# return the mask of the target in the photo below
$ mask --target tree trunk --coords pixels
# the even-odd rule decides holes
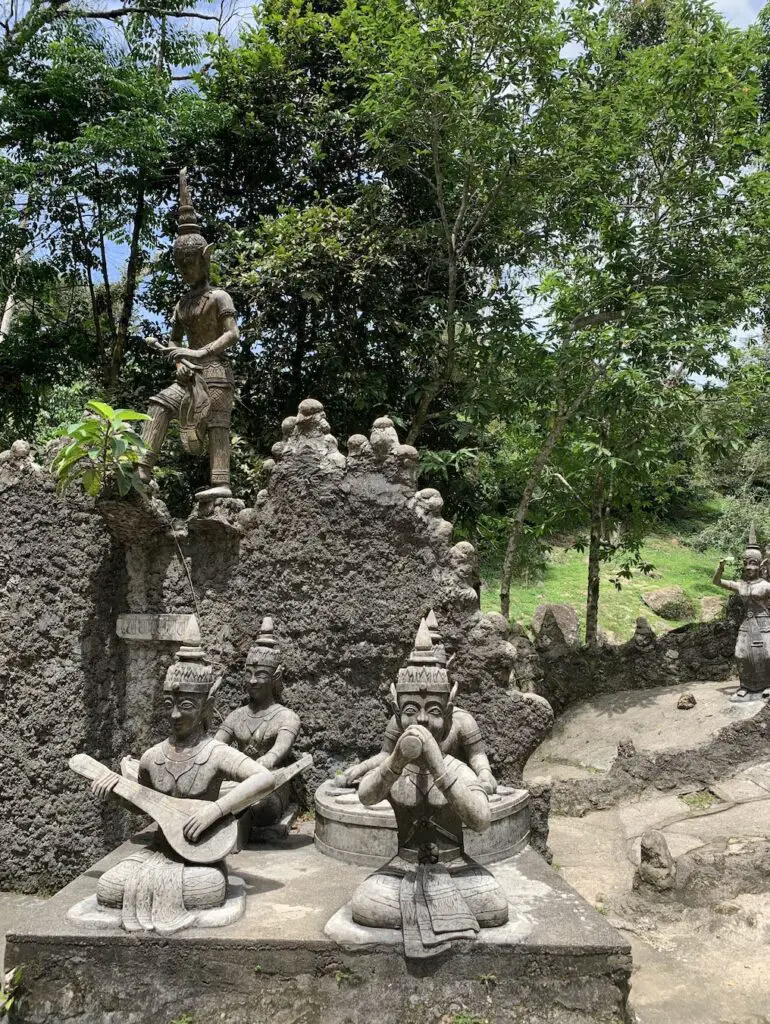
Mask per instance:
[[[86,259],[84,263],[94,323],[94,332],[97,345],[102,372],[107,373],[107,360],[102,333],[98,306],[90,263]],[[79,199],[75,194],[75,204],[77,212],[84,252],[89,252],[88,239]]]
[[[139,250],[145,207],[144,177],[140,174],[138,184],[137,199],[134,214],[122,305],[116,333],[115,343],[112,349],[107,379],[107,387],[110,392],[114,390],[122,364],[134,305],[139,268]]]
[[[566,409],[560,411],[547,435],[544,443],[534,462],[511,527],[504,559],[500,590],[501,613],[507,620],[510,610],[510,590],[515,560],[532,497],[544,469],[555,447],[571,418],[578,410],[590,393],[599,374],[599,370],[591,378],[589,382]]]
[[[15,290],[18,278],[18,270],[23,258],[23,249],[19,249],[15,252],[13,261],[14,271],[13,276],[3,310],[2,320],[0,320],[0,345],[6,340],[10,332],[11,327],[16,304]],[[21,229],[26,229],[28,222],[27,214],[25,212],[20,223]]]
[[[602,474],[598,472],[594,487],[591,516],[586,607],[586,644],[593,647],[598,643],[598,616],[600,593],[600,578],[601,546],[604,530],[604,483]]]

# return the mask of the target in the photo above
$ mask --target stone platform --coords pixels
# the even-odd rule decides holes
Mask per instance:
[[[224,928],[184,931],[172,936],[130,935],[117,928],[94,932],[68,921],[67,909],[93,893],[98,875],[147,840],[146,834],[119,848],[44,904],[31,908],[7,937],[6,969],[23,962],[25,995],[16,1020],[33,1024],[168,1024],[187,1014],[195,1024],[431,1024],[469,1018],[505,1024],[625,1024],[631,958],[628,943],[530,848],[495,866],[495,874],[509,895],[512,921],[505,928],[481,933],[479,941],[430,961],[406,961],[398,946],[355,942],[338,945],[323,931],[331,918],[343,910],[369,869],[329,859],[316,850],[309,836],[295,836],[265,849],[244,851],[228,859],[230,870],[245,882],[247,909],[241,921]]]

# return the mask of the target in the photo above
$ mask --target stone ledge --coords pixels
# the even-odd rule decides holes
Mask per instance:
[[[331,860],[316,852],[309,837],[294,836],[267,849],[244,851],[228,860],[229,869],[246,882],[247,911],[236,925],[209,931],[194,929],[169,937],[128,934],[117,928],[92,933],[67,921],[66,912],[73,903],[93,893],[98,874],[133,850],[137,841],[123,846],[21,920],[7,940],[6,965],[24,963],[26,996],[17,1019],[32,1024],[77,1022],[81,1024],[165,1024],[186,1012],[199,1024],[292,1024],[437,1024],[446,1014],[469,1013],[504,1024],[624,1024],[631,962],[628,943],[530,849],[496,866],[495,873],[508,892],[515,926],[506,942],[484,942],[484,937],[464,949],[426,962],[406,961],[396,947],[383,945],[343,949],[324,934],[325,923],[347,902],[368,869]]]

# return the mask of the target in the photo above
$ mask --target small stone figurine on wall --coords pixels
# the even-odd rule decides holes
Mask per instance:
[[[735,652],[740,684],[738,689],[729,699],[734,702],[770,697],[770,584],[762,575],[764,564],[761,549],[757,543],[755,528],[751,526],[747,547],[744,552],[742,577],[740,581],[723,580],[722,576],[725,566],[725,559],[721,560],[713,578],[715,584],[738,594],[744,605],[744,615],[739,629]]]
[[[454,706],[450,729],[440,741],[441,752],[463,760],[476,774],[481,785],[488,794],[494,794],[497,790],[497,782],[492,773],[481,732],[475,719],[469,712]],[[387,724],[381,751],[372,757],[349,768],[343,773],[341,782],[347,786],[356,785],[367,773],[385,762],[394,749],[401,733],[398,717],[394,715]],[[435,614],[431,608],[424,621],[433,643],[433,651],[438,665],[446,669],[451,662],[447,657]]]
[[[192,454],[202,455],[208,447],[211,487],[197,493],[200,500],[230,497],[230,423],[234,394],[234,376],[226,353],[239,339],[232,299],[225,291],[210,285],[209,274],[212,245],[201,235],[187,185],[186,169],[180,172],[179,233],[174,243],[174,261],[188,289],[176,306],[172,317],[170,345],[164,346],[154,338],[147,338],[148,344],[176,365],[176,381],[150,399],[149,410],[150,420],[144,424],[143,437],[148,449],[139,462],[139,476],[149,484],[172,418],[179,419],[183,446]],[[186,334],[188,347],[181,346]]]
[[[440,744],[450,730],[456,689],[436,654],[427,625],[422,620],[408,665],[401,670],[391,693],[400,734],[392,752],[360,780],[359,799],[367,807],[387,798],[395,812],[399,843],[397,855],[360,885],[353,897],[351,908],[354,923],[374,929],[401,929],[406,957],[427,958],[445,952],[457,940],[474,939],[480,929],[505,925],[510,912],[504,891],[491,873],[463,852],[463,824],[480,833],[490,826],[489,798],[478,776],[467,764],[442,751]]]
[[[216,733],[216,739],[233,746],[266,768],[275,769],[291,761],[293,745],[301,727],[300,717],[294,712],[280,703],[284,668],[281,661],[272,618],[264,617],[259,636],[247,655],[244,679],[247,703],[230,713]],[[284,786],[274,792],[263,801],[246,812],[239,820],[241,845],[245,845],[250,838],[260,840],[259,830],[269,829],[279,824],[289,806],[291,786]]]

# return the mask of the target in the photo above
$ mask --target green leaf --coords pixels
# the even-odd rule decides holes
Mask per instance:
[[[96,400],[91,400],[87,402],[87,408],[91,409],[104,419],[108,421],[111,421],[115,415],[115,410],[107,404]]]

